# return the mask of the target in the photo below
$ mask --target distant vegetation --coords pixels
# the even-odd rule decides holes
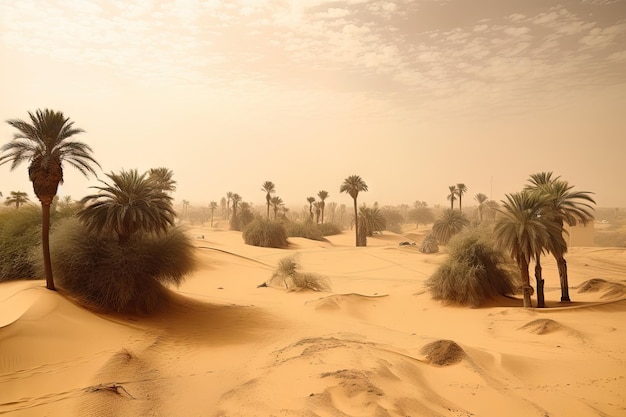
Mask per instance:
[[[41,244],[41,209],[34,206],[28,206],[18,209],[20,210],[10,209],[0,210],[0,281],[20,279],[30,279],[41,278],[37,275],[33,259],[33,250]]]

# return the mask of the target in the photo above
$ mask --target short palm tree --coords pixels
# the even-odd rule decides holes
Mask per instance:
[[[315,198],[313,197],[307,197],[307,201],[309,204],[309,209],[310,219],[313,220],[313,211],[312,209],[314,201],[315,203]]]
[[[266,192],[267,217],[269,220],[269,214],[271,202],[271,194],[275,194],[275,186],[273,182],[269,181],[265,181],[262,185],[262,191]]]
[[[526,189],[532,192],[537,193],[546,197],[546,204],[542,211],[543,216],[557,223],[564,234],[564,224],[571,226],[579,223],[584,224],[592,220],[595,202],[590,191],[574,191],[572,186],[558,176],[554,177],[552,172],[540,172],[530,176]],[[567,251],[567,245],[560,252],[557,245],[556,251],[551,251],[557,262],[561,288],[561,302],[570,302],[567,265],[564,255]]]
[[[33,184],[33,189],[42,206],[42,245],[45,275],[47,288],[51,290],[55,289],[52,273],[49,244],[50,214],[50,207],[57,192],[58,185],[63,183],[63,165],[68,164],[76,169],[84,175],[95,174],[94,166],[100,166],[92,156],[92,150],[90,146],[82,142],[71,140],[73,136],[85,131],[74,126],[74,122],[64,116],[62,112],[46,109],[29,112],[30,122],[17,119],[8,120],[7,123],[18,130],[13,136],[13,141],[3,145],[0,149],[5,154],[0,157],[0,165],[11,161],[11,171],[23,162],[28,161],[29,178]]]
[[[371,237],[376,232],[385,230],[386,224],[386,220],[382,212],[379,207],[366,207],[364,204],[359,210],[359,217],[363,218],[364,222],[362,223],[365,227],[364,231],[366,236]]]
[[[77,214],[80,221],[87,227],[88,231],[102,235],[117,236],[119,244],[123,245],[136,233],[157,233],[166,232],[169,227],[174,225],[176,215],[172,203],[172,198],[147,177],[147,173],[139,174],[137,170],[123,171],[118,174],[112,172],[106,175],[111,182],[100,180],[103,185],[90,187],[98,190],[98,193],[86,196],[80,202],[85,205]]]
[[[439,219],[434,222],[432,229],[433,234],[440,244],[446,245],[450,239],[461,231],[470,224],[470,223],[466,216],[459,211],[455,211],[452,209],[445,209]]]
[[[368,191],[368,187],[361,177],[357,175],[351,175],[345,179],[340,188],[340,192],[349,194],[353,198],[354,206],[355,232],[355,236],[356,246],[360,246],[359,243],[359,227],[357,219],[358,219],[358,214],[357,199],[359,192],[364,191],[364,192]]]
[[[191,203],[187,200],[182,200],[183,214],[183,218],[187,218],[188,216],[188,211],[190,204]]]
[[[454,185],[450,185],[449,188],[450,193],[447,197],[448,200],[450,201],[451,205],[450,209],[453,210],[454,202],[456,199],[456,186]]]
[[[532,307],[529,268],[530,261],[551,246],[562,232],[556,223],[543,220],[540,214],[546,202],[546,198],[536,193],[524,192],[505,195],[507,200],[502,202],[504,207],[499,211],[502,215],[497,221],[494,231],[495,238],[499,245],[508,251],[519,267],[521,276],[524,301],[524,307]]]
[[[481,193],[477,193],[474,198],[478,203],[479,204],[478,209],[480,222],[482,223],[483,221],[483,211],[485,203],[488,199],[488,198],[485,194]]]
[[[456,188],[455,192],[459,199],[459,211],[462,211],[462,197],[468,190],[465,184],[463,183],[458,183],[457,185],[456,183]]]
[[[214,212],[217,208],[218,210],[218,206],[217,202],[213,201],[211,201],[209,205],[209,209],[211,213],[211,227],[213,227],[213,224]]]
[[[274,214],[274,220],[277,220],[277,213],[279,208],[284,205],[284,203],[282,199],[278,196],[275,196],[271,198],[270,202],[273,208]]]
[[[5,204],[5,205],[9,206],[14,205],[16,209],[19,209],[20,205],[26,204],[26,203],[30,201],[26,192],[16,191],[11,191],[10,196],[6,197]]]
[[[325,200],[329,195],[327,191],[322,190],[317,193],[320,200],[321,218],[321,222],[323,225],[324,221]]]

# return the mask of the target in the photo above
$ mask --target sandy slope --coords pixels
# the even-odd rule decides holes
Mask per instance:
[[[266,249],[244,245],[238,232],[200,229],[193,230],[201,267],[175,293],[165,312],[149,318],[96,315],[75,305],[61,295],[44,290],[42,281],[0,283],[0,414],[15,416],[396,416],[626,416],[626,296],[599,282],[591,293],[570,290],[574,303],[561,305],[555,263],[544,260],[544,275],[547,279],[547,310],[522,309],[520,300],[503,298],[488,307],[473,309],[441,305],[424,292],[423,282],[445,257],[445,253],[424,256],[414,248],[396,245],[407,238],[387,233],[369,240],[368,248],[353,248],[353,234],[347,233],[322,242],[294,239],[289,249]],[[568,259],[572,287],[594,277],[622,284],[626,278],[626,250],[611,248],[573,248]],[[271,276],[278,259],[298,252],[303,270],[327,276],[331,281],[333,293],[287,292],[280,288],[256,288]]]

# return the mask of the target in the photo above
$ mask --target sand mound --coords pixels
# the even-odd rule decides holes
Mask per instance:
[[[611,282],[601,278],[595,278],[586,281],[581,284],[578,288],[578,292],[581,293],[600,292],[603,291],[604,293],[600,298],[612,298],[623,297],[626,293],[626,285],[619,283],[615,282]]]
[[[354,293],[348,294],[338,294],[320,298],[316,300],[308,301],[304,304],[312,306],[315,310],[330,311],[338,310],[357,307],[364,304],[368,304],[377,300],[382,297],[386,297],[388,295],[366,295]]]
[[[521,330],[526,330],[531,333],[542,335],[552,333],[558,331],[562,331],[570,329],[551,319],[538,319],[530,322],[519,328]]]
[[[438,340],[428,344],[419,351],[426,356],[430,364],[438,366],[446,366],[453,365],[464,359],[467,355],[463,349],[455,342],[450,340]]]

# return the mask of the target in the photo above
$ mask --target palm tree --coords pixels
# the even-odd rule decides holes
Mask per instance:
[[[454,185],[450,185],[452,186],[449,186],[450,193],[447,197],[448,201],[449,199],[451,203],[451,210],[453,210],[454,202],[456,199],[456,186]]]
[[[220,201],[220,205],[222,213],[221,217],[224,218],[227,211],[226,202],[226,198],[224,197],[222,197]]]
[[[357,199],[359,192],[364,191],[364,192],[368,191],[368,187],[361,177],[357,175],[351,175],[345,179],[340,188],[340,192],[349,194],[353,198],[354,204],[355,233],[356,246],[359,246],[359,231],[358,220]]]
[[[117,235],[120,246],[126,244],[135,233],[159,233],[164,232],[175,223],[176,214],[173,208],[172,199],[167,193],[144,173],[140,175],[136,169],[128,171],[122,170],[118,175],[112,172],[106,175],[112,182],[100,181],[103,185],[90,187],[98,190],[98,193],[86,196],[80,202],[85,205],[77,214],[78,218],[86,225],[88,231],[103,235]]]
[[[307,201],[309,204],[309,209],[310,219],[313,220],[313,212],[312,208],[314,201],[315,203],[315,198],[313,197],[307,197]]]
[[[11,196],[6,197],[5,204],[6,206],[15,205],[15,209],[19,209],[19,206],[24,204],[30,201],[26,192],[16,191],[10,191]]]
[[[320,203],[316,201],[313,204],[314,209],[315,207],[316,224],[320,224],[319,223],[321,212]]]
[[[365,236],[369,237],[373,236],[374,232],[381,231],[385,230],[386,225],[386,221],[385,217],[382,212],[378,207],[374,207],[370,208],[363,205],[359,210],[359,216],[365,220],[362,224],[366,225],[365,226]]]
[[[468,189],[464,183],[457,183],[456,188],[456,194],[458,195],[459,199],[459,211],[462,211],[462,197],[468,190]]]
[[[499,245],[508,250],[512,258],[516,261],[521,273],[524,302],[524,307],[532,307],[529,268],[530,261],[549,248],[554,248],[554,243],[562,232],[556,223],[542,219],[541,213],[547,199],[537,193],[523,192],[506,195],[507,201],[502,201],[503,209],[499,211],[502,215],[496,224],[494,234]]]
[[[446,245],[452,237],[460,232],[463,228],[467,227],[470,223],[466,216],[459,211],[455,211],[452,209],[445,209],[439,219],[434,222],[432,229],[433,234],[440,244]]]
[[[269,214],[271,202],[271,194],[275,194],[275,186],[273,182],[269,181],[265,181],[262,185],[262,191],[266,192],[267,215],[268,220],[269,218]]]
[[[321,217],[321,222],[323,225],[324,221],[325,200],[329,195],[328,192],[323,190],[320,190],[317,195],[320,199]]]
[[[278,196],[273,196],[275,197],[272,197],[270,202],[273,208],[274,214],[274,220],[277,220],[277,214],[279,207],[283,206],[284,204],[283,200]]]
[[[165,192],[174,192],[176,189],[176,181],[173,180],[173,171],[167,168],[163,167],[153,168],[148,171],[148,179],[156,182],[158,187],[159,187]]]
[[[74,127],[74,123],[61,112],[47,109],[28,113],[30,118],[30,123],[19,119],[11,119],[6,122],[19,131],[13,134],[13,141],[3,145],[0,151],[5,152],[0,158],[0,165],[11,161],[11,171],[25,161],[29,162],[29,178],[33,184],[33,189],[42,206],[42,245],[45,275],[47,288],[51,290],[55,289],[52,273],[49,245],[50,213],[50,207],[58,189],[58,185],[63,183],[63,165],[67,163],[86,176],[90,173],[95,175],[94,165],[99,167],[98,163],[92,156],[92,148],[85,143],[69,139],[73,136],[85,131]]]
[[[218,207],[218,206],[217,202],[213,201],[211,201],[209,205],[209,209],[211,213],[211,227],[213,227],[213,224],[214,212]]]
[[[584,225],[593,219],[593,214],[595,201],[591,195],[593,193],[585,191],[573,191],[574,187],[569,185],[567,181],[561,180],[559,176],[553,177],[553,172],[543,172],[530,175],[526,189],[532,192],[537,193],[546,197],[546,203],[541,215],[556,223],[561,229],[562,233],[566,233],[564,225],[572,226],[580,223]],[[561,288],[561,302],[570,302],[567,265],[564,255],[567,251],[567,245],[560,252],[558,244],[555,251],[551,251],[557,262]]]
[[[233,193],[230,197],[233,203],[233,210],[230,225],[231,230],[235,230],[238,231],[239,229],[239,220],[237,216],[237,213],[238,203],[241,202],[242,198],[239,194],[235,193]]]
[[[230,191],[226,193],[227,203],[227,211],[226,216],[227,214],[227,219],[230,218],[230,203],[233,197],[233,192],[230,192]]]
[[[190,205],[190,203],[188,200],[184,200],[182,201],[183,211],[183,218],[187,218],[188,213],[188,209]]]
[[[483,218],[483,213],[484,205],[488,198],[485,194],[481,193],[477,193],[474,198],[478,203],[479,204],[478,209],[480,221],[482,224]]]

